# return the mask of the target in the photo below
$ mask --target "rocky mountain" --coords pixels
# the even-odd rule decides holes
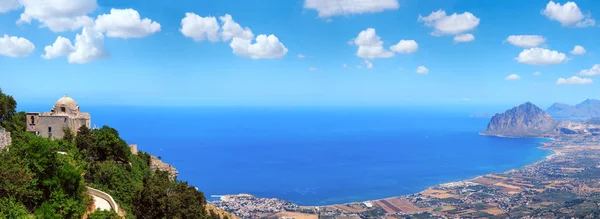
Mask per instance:
[[[574,106],[565,104],[557,103],[553,104],[547,111],[553,118],[564,120],[583,121],[591,118],[600,117],[600,100],[592,99],[588,99]]]
[[[528,101],[527,103],[518,106],[506,111],[506,112],[493,116],[488,125],[487,129],[480,134],[508,137],[537,137],[553,131],[557,128],[558,122],[554,121],[550,115],[543,110]]]

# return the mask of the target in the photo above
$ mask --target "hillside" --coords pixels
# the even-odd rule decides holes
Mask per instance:
[[[549,107],[547,111],[553,118],[564,120],[583,121],[591,118],[600,117],[600,100],[592,99],[588,99],[578,104],[573,106],[568,104],[556,103]]]
[[[107,126],[97,129],[90,129],[83,125],[75,134],[67,128],[63,130],[64,137],[60,139],[52,139],[41,137],[25,131],[25,113],[16,111],[16,102],[12,96],[3,94],[0,89],[0,126],[11,133],[12,143],[0,151],[0,218],[66,218],[70,219],[81,218],[97,219],[142,218],[183,218],[214,219],[229,218],[230,216],[210,206],[206,201],[204,194],[186,182],[179,181],[172,173],[153,169],[166,165],[155,165],[151,155],[140,151],[133,154],[129,146],[116,129]],[[111,211],[99,211],[94,208],[95,201],[89,194],[87,187],[104,192],[112,197],[118,206],[118,212],[114,211],[117,207],[110,206]]]
[[[488,125],[487,129],[481,132],[481,134],[508,137],[537,137],[554,130],[558,123],[552,119],[550,115],[538,107],[531,103],[528,102],[508,110],[503,113],[493,116]]]

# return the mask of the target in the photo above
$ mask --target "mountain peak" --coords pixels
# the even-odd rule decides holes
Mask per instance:
[[[553,104],[549,109],[548,107],[548,113],[554,117],[560,119],[572,120],[577,121],[582,121],[591,118],[600,117],[600,100],[594,99],[586,99],[586,100],[574,106],[570,105],[557,103]]]
[[[540,136],[551,131],[555,128],[556,123],[549,114],[531,102],[526,102],[503,113],[495,115],[491,120],[486,130],[482,132],[482,134],[491,135],[513,137],[531,137]]]

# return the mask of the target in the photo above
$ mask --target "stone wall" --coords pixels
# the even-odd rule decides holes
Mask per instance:
[[[11,139],[10,132],[5,131],[5,129],[1,128],[0,129],[0,150],[11,144]]]
[[[36,126],[36,130],[39,136],[44,137],[55,139],[61,139],[64,135],[63,129],[67,127],[71,121],[67,116],[41,116]]]
[[[107,201],[113,210],[117,213],[119,213],[119,209],[118,205],[112,197],[108,194],[99,190],[89,187],[87,187],[87,191],[89,195],[94,196],[96,196]]]

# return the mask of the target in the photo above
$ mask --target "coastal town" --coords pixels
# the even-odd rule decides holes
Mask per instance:
[[[296,206],[283,200],[258,198],[247,195],[229,197],[213,203],[218,207],[230,212],[242,218],[442,218],[600,218],[600,155],[600,129],[598,125],[568,122],[561,122],[557,129],[544,136],[552,141],[544,142],[539,148],[555,152],[543,160],[525,167],[502,173],[489,174],[468,180],[437,185],[415,194],[362,202],[321,206]],[[537,115],[525,115],[529,118]]]

